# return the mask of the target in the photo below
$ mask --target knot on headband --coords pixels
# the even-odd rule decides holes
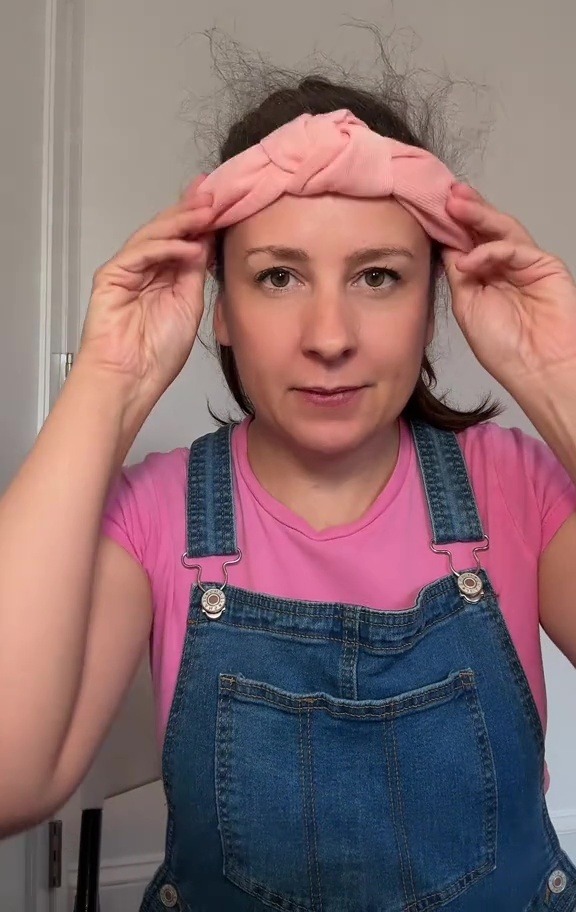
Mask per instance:
[[[285,193],[306,196],[332,192],[355,197],[393,197],[416,218],[428,235],[443,244],[468,253],[474,244],[468,232],[446,212],[446,202],[455,179],[449,168],[430,152],[378,134],[345,108],[323,114],[303,114],[273,131],[256,144],[220,165],[195,187],[195,192],[212,192],[214,216],[212,230],[223,228],[249,217],[272,203]]]

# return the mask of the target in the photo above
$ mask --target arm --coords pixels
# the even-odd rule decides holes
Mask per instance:
[[[51,812],[56,803],[62,803],[78,782],[107,726],[138,664],[151,622],[151,601],[146,574],[121,548],[108,541],[99,547],[101,518],[110,482],[120,467],[148,411],[131,402],[114,379],[85,372],[79,359],[24,464],[0,500],[0,786],[0,834],[22,829]]]
[[[539,566],[539,602],[540,622],[549,637],[576,668],[576,598],[571,582],[576,554],[576,514],[572,514],[561,526],[540,557]]]
[[[576,514],[572,514],[560,527],[539,558],[539,585],[540,619],[542,626],[550,638],[576,668],[576,600],[571,582],[573,569],[576,558]],[[524,411],[576,484],[576,366],[568,365],[554,375],[547,384],[535,390],[526,390],[517,398]]]

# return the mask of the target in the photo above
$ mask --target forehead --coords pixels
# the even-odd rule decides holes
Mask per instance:
[[[227,229],[227,244],[238,249],[263,243],[296,246],[311,250],[330,244],[335,249],[347,250],[366,245],[396,245],[410,246],[415,254],[429,252],[430,239],[417,220],[395,198],[359,198],[328,193],[312,196],[297,196],[286,194],[264,209]]]

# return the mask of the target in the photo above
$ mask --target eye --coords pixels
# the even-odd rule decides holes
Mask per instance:
[[[287,283],[284,279],[289,278],[291,274],[288,270],[280,267],[271,267],[256,275],[255,280],[257,284],[264,285],[265,279],[269,278],[280,279],[280,281],[277,285],[275,282],[271,285],[266,285],[265,287],[280,291],[289,287]]]
[[[378,267],[372,267],[364,271],[361,276],[371,280],[367,282],[368,287],[375,290],[390,287],[390,284],[396,284],[401,278],[400,274],[396,271],[388,268]],[[385,283],[385,278],[391,279],[392,283]],[[373,285],[371,279],[376,279]]]

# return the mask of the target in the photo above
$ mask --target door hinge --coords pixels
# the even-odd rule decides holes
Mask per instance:
[[[69,375],[74,363],[75,353],[71,352],[62,355],[63,362],[64,380],[66,380]]]
[[[48,822],[49,830],[49,835],[48,884],[50,889],[61,888],[62,872],[62,820],[52,820]]]

